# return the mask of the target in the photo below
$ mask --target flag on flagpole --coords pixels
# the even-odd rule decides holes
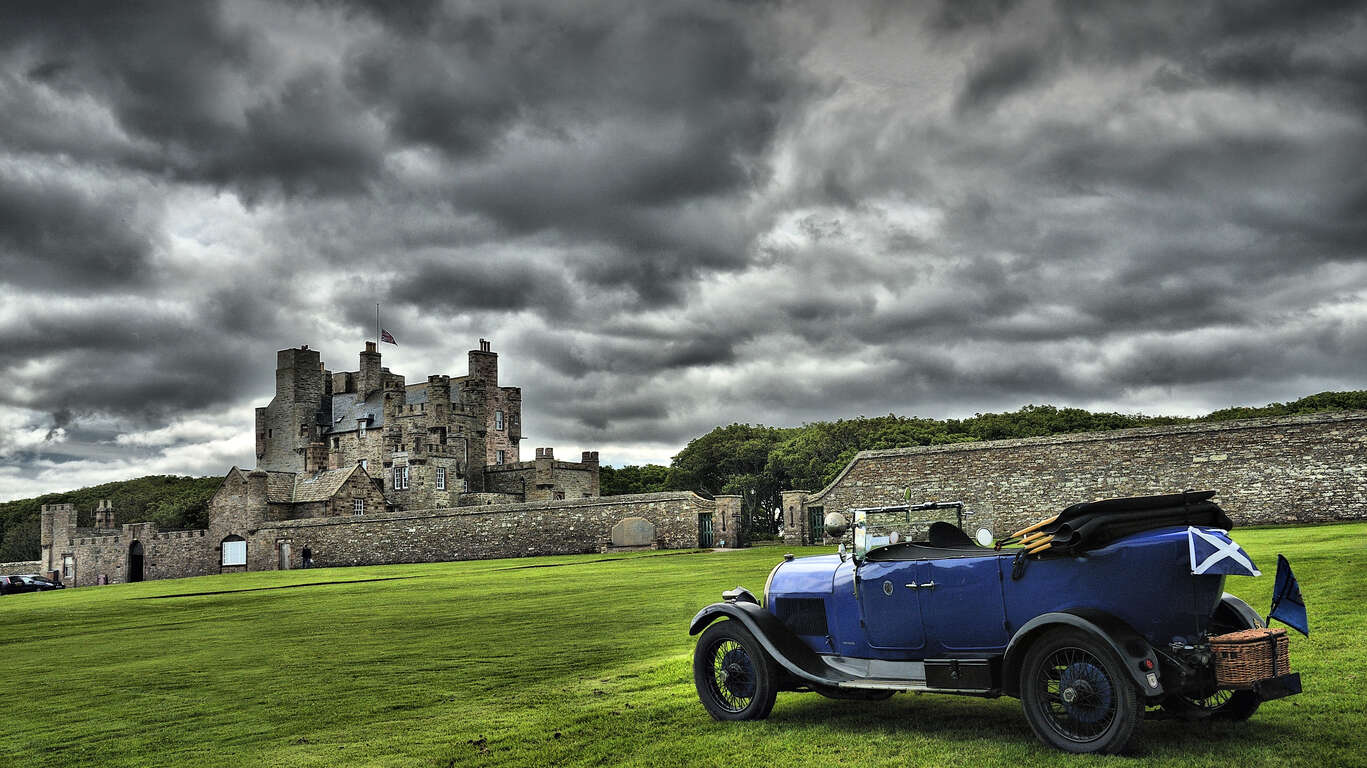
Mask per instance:
[[[386,330],[382,329],[381,334],[381,341],[384,342],[396,345],[397,347],[397,343],[392,335]]]

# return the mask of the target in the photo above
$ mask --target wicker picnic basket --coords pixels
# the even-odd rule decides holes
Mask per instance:
[[[1255,682],[1290,673],[1287,630],[1280,628],[1254,628],[1221,635],[1210,638],[1210,646],[1215,658],[1215,669],[1217,684],[1222,687],[1251,687]]]

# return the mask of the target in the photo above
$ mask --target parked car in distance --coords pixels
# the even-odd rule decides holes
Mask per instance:
[[[10,594],[45,591],[65,588],[64,584],[56,582],[35,574],[0,576],[0,594]]]
[[[798,558],[788,555],[770,573],[760,599],[741,586],[695,615],[689,633],[698,636],[693,667],[695,686],[704,708],[718,721],[766,718],[779,691],[808,691],[839,699],[879,700],[906,691],[1020,698],[1026,719],[1041,742],[1071,753],[1115,753],[1125,748],[1147,708],[1160,708],[1179,720],[1247,720],[1263,702],[1301,692],[1300,676],[1289,669],[1285,629],[1267,629],[1258,613],[1224,589],[1226,575],[1260,575],[1249,556],[1227,537],[1233,523],[1205,491],[1079,503],[1044,521],[996,540],[985,528],[973,538],[963,531],[963,504],[934,502],[848,510],[852,520],[835,511],[826,518],[828,534],[841,538],[853,525],[853,552]],[[1276,591],[1298,610],[1271,615],[1308,634],[1299,588],[1283,557],[1279,559]],[[1265,654],[1256,664],[1230,663],[1226,654],[1244,652]]]

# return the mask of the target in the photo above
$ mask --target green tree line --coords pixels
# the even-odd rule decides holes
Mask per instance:
[[[980,413],[968,418],[940,420],[892,415],[811,423],[789,428],[742,424],[719,427],[689,442],[668,466],[653,465],[604,468],[600,484],[602,496],[689,489],[706,495],[739,494],[742,498],[746,534],[752,539],[774,537],[780,525],[780,491],[797,488],[815,491],[827,486],[858,452],[950,443],[1046,436],[1056,434],[1291,415],[1331,411],[1367,409],[1367,391],[1324,392],[1287,403],[1274,403],[1261,407],[1231,407],[1198,417],[1174,417],[1100,412],[1033,404],[1012,412]]]

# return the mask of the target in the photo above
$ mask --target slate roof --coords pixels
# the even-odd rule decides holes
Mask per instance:
[[[354,465],[343,469],[326,470],[316,473],[302,473],[268,472],[267,487],[268,502],[273,503],[304,503],[326,501],[334,497],[359,467]]]
[[[358,419],[369,416],[368,429],[377,429],[383,427],[383,392],[375,392],[367,399],[362,399],[358,393],[344,393],[332,395],[332,422],[326,434],[356,431]]]

